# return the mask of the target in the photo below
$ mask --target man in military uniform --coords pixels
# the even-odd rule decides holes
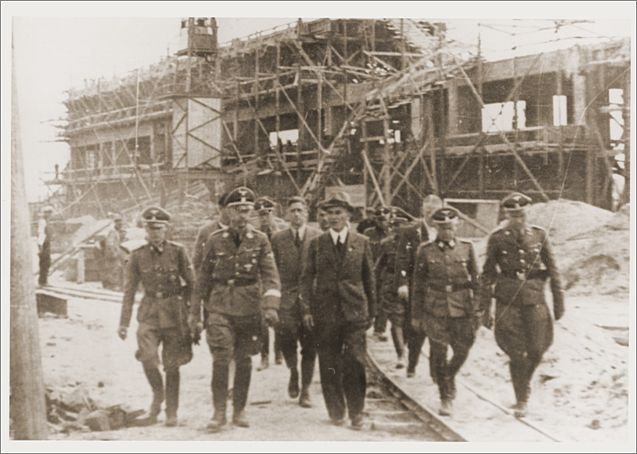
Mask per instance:
[[[311,407],[309,389],[313,376],[316,359],[316,351],[313,333],[304,327],[302,321],[302,312],[300,302],[300,280],[302,268],[310,241],[322,233],[317,229],[307,226],[307,208],[305,200],[301,197],[293,197],[288,200],[287,207],[287,219],[290,224],[289,228],[272,234],[272,247],[278,269],[280,274],[282,291],[281,306],[279,312],[280,322],[277,328],[277,333],[280,339],[281,349],[290,373],[288,392],[291,398],[299,398],[299,402],[302,407]],[[297,365],[297,344],[301,344],[301,388],[299,397],[299,376]]]
[[[126,231],[124,227],[122,215],[116,214],[113,217],[113,225],[108,231],[103,242],[102,252],[103,256],[102,267],[102,284],[104,288],[120,291],[123,284],[123,267],[125,259],[125,253],[121,246],[126,239]]]
[[[431,361],[440,393],[441,405],[439,414],[449,416],[451,411],[451,401],[456,397],[455,377],[468,355],[469,351],[475,340],[475,331],[483,320],[475,293],[478,289],[477,270],[474,248],[471,242],[456,239],[458,212],[454,208],[444,207],[434,212],[432,219],[437,228],[437,237],[432,241],[420,245],[417,254],[413,279],[412,316],[412,330],[417,331],[424,331],[429,335]],[[451,360],[447,360],[447,346],[451,346],[453,353]]]
[[[367,228],[362,233],[369,238],[374,262],[377,260],[380,254],[380,244],[383,239],[389,235],[390,231],[388,220],[390,209],[386,207],[379,207],[374,212],[374,225]],[[381,310],[379,310],[374,321],[374,337],[379,341],[388,341],[385,334],[387,322],[386,314]]]
[[[255,201],[254,208],[258,215],[257,228],[268,236],[270,242],[273,234],[286,228],[282,221],[275,217],[273,213],[276,205],[274,201],[268,197],[262,196]],[[261,363],[257,370],[260,371],[269,368],[270,344],[270,331],[265,320],[262,324],[262,334]],[[274,347],[275,353],[275,363],[280,364],[283,362],[279,336],[275,333]]]
[[[322,390],[329,416],[333,423],[339,425],[344,423],[346,404],[352,428],[356,430],[362,429],[364,421],[363,413],[366,388],[366,341],[365,332],[371,326],[376,306],[375,283],[371,250],[368,239],[349,228],[349,220],[354,209],[346,193],[337,192],[321,205],[327,211],[330,227],[328,231],[311,240],[301,279],[302,303],[305,328],[313,330],[318,344],[319,366]]]
[[[260,338],[262,317],[270,326],[279,322],[277,313],[281,296],[279,276],[267,236],[248,223],[254,205],[255,195],[249,188],[240,187],[228,194],[226,201],[230,222],[229,228],[212,233],[205,247],[204,259],[198,273],[196,290],[193,295],[192,314],[190,320],[191,329],[195,335],[205,326],[208,345],[213,358],[212,388],[214,415],[207,428],[212,432],[218,432],[226,423],[226,408],[229,380],[229,366],[231,359],[235,360],[235,374],[233,390],[233,423],[240,427],[249,427],[245,412],[252,370],[251,356],[259,353],[261,342]],[[201,303],[203,299],[207,318],[202,321]]]
[[[219,198],[217,202],[218,212],[218,217],[207,222],[199,229],[195,243],[193,257],[193,265],[196,271],[201,264],[203,258],[204,248],[208,238],[213,232],[226,228],[229,224],[228,215],[225,206],[225,198],[227,197],[227,193],[223,193]]]
[[[137,335],[138,349],[135,356],[142,364],[146,376],[153,392],[153,398],[149,413],[149,421],[155,423],[165,396],[166,404],[166,426],[176,426],[179,397],[180,367],[192,360],[192,347],[186,322],[187,314],[188,296],[194,284],[193,269],[184,247],[179,244],[166,240],[167,225],[171,216],[161,208],[152,206],[146,209],[142,214],[149,242],[132,252],[127,269],[127,275],[118,334],[122,340],[126,339],[136,291],[140,281],[145,291],[137,313],[138,326]],[[162,355],[161,359],[166,375],[166,385],[164,393],[163,379],[158,367],[160,363],[158,352],[161,343]]]
[[[553,255],[547,232],[539,227],[526,225],[526,210],[532,199],[515,191],[502,200],[502,207],[507,219],[506,223],[492,232],[488,239],[486,260],[483,268],[482,283],[482,295],[486,307],[490,306],[492,295],[496,300],[495,323],[495,336],[497,344],[510,358],[510,372],[516,399],[515,410],[518,417],[526,414],[532,376],[553,339],[553,324],[544,294],[545,279],[550,279],[550,286],[553,297],[554,316],[557,321],[564,315],[564,297],[559,274]]]
[[[407,342],[408,356],[407,377],[413,377],[426,336],[425,331],[414,331],[411,326],[411,309],[410,298],[413,293],[412,289],[414,266],[416,254],[419,245],[434,236],[435,230],[429,227],[430,218],[434,211],[442,207],[442,200],[437,195],[429,195],[423,199],[421,212],[422,219],[400,230],[398,234],[398,244],[395,271],[397,292],[399,297],[406,302],[407,306],[405,322],[405,333]],[[432,364],[430,360],[430,373],[434,381],[436,376],[433,371]]]
[[[51,262],[51,252],[52,230],[49,224],[49,222],[54,209],[50,206],[45,206],[42,210],[40,219],[38,221],[38,235],[37,239],[39,260],[39,269],[38,282],[39,286],[46,286],[48,283],[48,275]]]
[[[405,368],[404,355],[405,346],[404,335],[405,311],[406,306],[405,301],[398,298],[395,286],[395,259],[398,243],[397,230],[410,220],[408,216],[400,207],[390,207],[389,222],[392,232],[380,242],[380,253],[375,263],[375,272],[380,302],[380,307],[377,313],[377,320],[379,316],[379,312],[383,312],[385,319],[390,321],[392,338],[398,359],[396,368]]]

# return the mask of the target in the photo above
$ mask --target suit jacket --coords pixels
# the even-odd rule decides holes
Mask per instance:
[[[376,293],[372,254],[368,238],[350,229],[345,246],[346,250],[341,259],[328,231],[311,240],[301,278],[302,309],[304,314],[311,314],[316,323],[366,322],[375,316],[376,302]]]
[[[321,231],[312,227],[306,226],[304,237],[298,249],[294,243],[294,234],[292,229],[290,228],[274,233],[271,239],[272,248],[279,273],[281,281],[281,288],[282,294],[280,307],[280,311],[295,312],[300,309],[297,304],[299,300],[302,265],[306,260],[309,245],[312,239],[320,235]]]

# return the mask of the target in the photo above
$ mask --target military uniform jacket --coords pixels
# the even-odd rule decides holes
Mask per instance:
[[[479,302],[472,293],[478,289],[478,275],[474,249],[471,242],[456,239],[448,243],[438,240],[422,244],[418,249],[415,264],[413,279],[412,318],[418,320],[430,315],[437,317],[456,317],[473,316],[479,309]]]
[[[311,240],[301,279],[302,308],[304,314],[311,314],[316,323],[366,322],[375,316],[376,302],[376,291],[372,255],[368,238],[350,230],[345,245],[345,252],[341,258],[333,242],[329,230]]]
[[[411,289],[411,281],[413,276],[415,257],[420,244],[429,240],[429,236],[427,226],[421,221],[402,228],[398,233],[398,245],[396,254],[395,277],[395,289],[403,285],[408,285]]]
[[[194,285],[194,276],[192,266],[183,246],[175,242],[165,241],[160,250],[149,243],[134,250],[128,263],[121,316],[120,326],[129,326],[136,291],[140,282],[145,290],[137,315],[138,322],[147,324],[161,328],[167,328],[179,326],[182,292],[187,293],[188,289],[192,289]]]
[[[544,282],[546,278],[551,278],[551,289],[554,301],[563,302],[563,293],[559,272],[556,266],[548,236],[545,230],[536,226],[527,227],[524,231],[516,233],[509,226],[504,226],[493,231],[489,238],[487,246],[487,255],[482,275],[483,293],[483,298],[491,300],[490,286],[495,283],[494,295],[497,301],[506,304],[533,305],[545,302],[544,289]]]
[[[383,239],[387,237],[387,230],[375,226],[374,227],[370,227],[364,230],[363,235],[369,238],[371,247],[373,260],[376,261],[380,254],[380,244]]]
[[[395,270],[396,252],[399,239],[397,233],[392,233],[381,241],[379,249],[379,255],[376,260],[375,267],[375,272],[377,283],[379,290],[378,294],[386,298],[396,296],[395,279]]]
[[[307,256],[310,241],[321,234],[321,230],[306,226],[304,236],[299,247],[295,245],[294,231],[290,228],[274,233],[271,240],[272,249],[281,280],[281,288],[282,294],[281,299],[280,310],[291,312],[299,309],[297,304],[299,300],[300,290],[300,283],[302,268]]]
[[[195,271],[199,268],[203,259],[204,251],[205,246],[208,239],[211,234],[216,231],[228,227],[223,225],[217,220],[213,220],[207,222],[202,226],[198,232],[197,237],[195,243],[193,254],[193,264]]]
[[[198,273],[196,290],[193,296],[192,312],[199,319],[202,299],[207,313],[217,313],[233,316],[248,316],[258,314],[264,309],[278,309],[280,296],[280,280],[271,247],[266,235],[248,224],[241,237],[241,244],[237,247],[233,239],[233,230],[229,228],[216,231],[210,235],[205,246],[204,258]]]

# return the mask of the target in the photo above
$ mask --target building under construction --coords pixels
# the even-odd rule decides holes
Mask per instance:
[[[613,41],[497,61],[485,61],[477,50],[448,41],[445,24],[411,19],[323,19],[293,23],[219,45],[215,18],[192,18],[181,21],[189,41],[183,51],[120,79],[95,81],[67,94],[68,122],[62,132],[71,149],[71,161],[49,184],[61,185],[69,212],[102,214],[184,193],[203,182],[215,196],[229,184],[244,183],[280,201],[298,193],[315,202],[334,186],[346,187],[357,206],[400,205],[415,214],[422,197],[432,193],[459,200],[498,199],[511,190],[523,191],[539,201],[563,197],[611,209],[613,172],[624,172],[629,189],[630,59],[629,40]],[[617,167],[616,155],[625,155],[623,170]],[[623,126],[620,135],[613,134],[613,122]]]

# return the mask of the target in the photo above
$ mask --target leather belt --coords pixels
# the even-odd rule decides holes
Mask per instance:
[[[432,284],[428,284],[428,287],[435,291],[446,292],[448,293],[473,288],[473,284],[470,282],[464,282],[466,283],[456,284],[440,285]]]
[[[511,279],[524,280],[538,279],[543,280],[547,279],[548,275],[548,270],[533,270],[527,273],[526,274],[524,270],[512,271],[501,272],[503,276]]]
[[[236,279],[220,280],[214,280],[213,283],[219,285],[225,285],[233,287],[242,287],[254,285],[258,282],[256,280],[241,278]]]

